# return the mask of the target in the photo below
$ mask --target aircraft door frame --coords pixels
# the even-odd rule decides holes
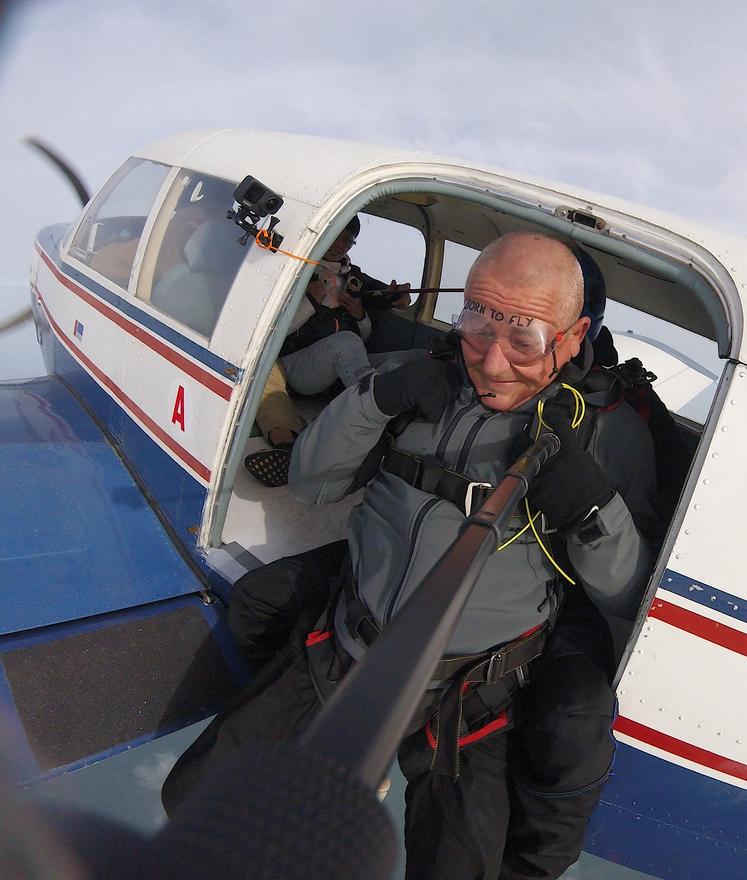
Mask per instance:
[[[707,249],[698,242],[628,214],[537,185],[470,168],[424,163],[415,163],[369,169],[346,180],[315,210],[305,233],[301,234],[290,249],[303,257],[319,259],[352,216],[379,197],[403,193],[441,194],[502,211],[522,220],[529,220],[576,242],[599,247],[612,254],[625,254],[634,249],[637,254],[658,254],[678,261],[720,298],[732,336],[723,346],[733,350],[738,341],[733,332],[742,327],[742,312],[734,281]],[[308,265],[297,270],[287,266],[279,275],[265,307],[272,313],[263,316],[264,331],[254,338],[241,367],[259,382],[264,382],[277,356],[284,334],[312,271]],[[220,544],[220,535],[230,495],[230,486],[240,465],[237,438],[247,439],[249,427],[227,426],[221,458],[215,468],[222,476],[207,497],[198,543],[205,551]],[[586,211],[594,210],[608,218],[603,230],[586,228],[569,220],[564,207],[570,204]],[[429,240],[427,277],[436,281],[436,267],[443,264],[443,238],[433,231]],[[432,320],[435,296],[428,295],[416,311],[416,321]],[[247,392],[245,388],[237,397],[235,412],[245,419],[243,405]]]

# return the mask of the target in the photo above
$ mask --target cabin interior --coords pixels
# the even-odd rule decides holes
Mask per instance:
[[[435,191],[380,195],[357,210],[363,226],[349,257],[368,274],[385,281],[409,282],[413,288],[463,288],[468,269],[480,250],[498,236],[513,231],[542,231],[566,239],[573,237],[597,262],[605,278],[608,302],[604,323],[612,332],[620,362],[636,356],[657,376],[655,388],[676,421],[682,447],[689,463],[695,457],[700,437],[710,420],[722,370],[729,341],[728,321],[718,294],[689,266],[660,252],[607,238],[592,215],[576,215],[573,220],[503,202],[472,199]],[[221,546],[246,569],[344,537],[348,512],[357,503],[363,490],[337,503],[313,508],[294,500],[287,487],[265,488],[247,473],[241,462],[247,453],[269,447],[254,424],[250,437],[247,427],[235,433],[227,473],[236,475],[215,515],[212,544]],[[462,292],[432,292],[413,295],[410,307],[372,313],[373,332],[367,346],[372,353],[430,346],[449,331],[453,316],[461,310]],[[341,385],[318,397],[303,397],[289,391],[301,416],[309,423],[333,395],[342,389]],[[669,519],[685,486],[687,462],[681,474],[666,486]],[[245,404],[254,412],[262,390],[257,382]],[[620,627],[620,655],[631,632],[630,624]],[[670,542],[665,538],[660,559],[667,559]],[[352,215],[352,209],[336,225],[341,228]],[[294,292],[294,302],[300,300],[303,290]],[[659,565],[650,583],[658,581]]]

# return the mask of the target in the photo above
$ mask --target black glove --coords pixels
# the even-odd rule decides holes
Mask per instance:
[[[447,407],[457,399],[462,385],[462,380],[459,369],[452,363],[425,358],[404,364],[394,370],[375,374],[373,381],[373,391],[375,402],[382,412],[393,417],[408,411],[413,411],[424,420],[430,422],[437,422]]]
[[[609,486],[606,474],[588,452],[581,448],[571,427],[568,412],[561,406],[550,403],[544,407],[543,420],[559,438],[561,445],[560,450],[545,463],[531,483],[527,497],[533,510],[539,509],[544,514],[549,526],[561,532],[569,532],[580,525],[595,506],[600,508],[607,504],[614,494]]]

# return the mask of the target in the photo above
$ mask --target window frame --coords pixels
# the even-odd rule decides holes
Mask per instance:
[[[426,286],[424,280],[427,270],[429,253],[428,238],[420,227],[402,220],[367,212],[363,210],[357,213],[359,217],[363,215],[368,218],[390,224],[393,228],[400,226],[417,234],[422,240],[423,251],[419,274],[413,278],[414,283],[410,284],[415,289]],[[348,255],[352,264],[358,265],[365,274],[375,277],[380,274],[379,270],[367,263],[365,257],[361,259],[357,256],[353,248]],[[398,314],[402,316],[406,315],[409,317],[415,315],[423,294],[417,294],[417,299],[406,308],[398,310]],[[364,235],[364,225],[362,224],[360,235]],[[406,279],[398,279],[398,283],[405,283]],[[386,284],[390,283],[384,279],[380,279]]]
[[[180,176],[186,173],[192,176],[198,175],[228,184],[234,189],[237,183],[231,179],[180,165],[173,166],[162,187],[146,222],[134,260],[128,289],[128,293],[136,304],[157,319],[208,348],[218,326],[220,315],[234,288],[240,277],[242,265],[250,249],[247,250],[239,264],[234,277],[228,289],[214,326],[210,334],[206,335],[184,323],[173,315],[153,305],[150,300],[153,285],[151,280],[147,298],[139,295],[141,276],[146,258],[150,256],[149,251],[153,251],[153,271],[155,269],[162,244],[172,218],[173,211],[180,197],[179,187],[175,185]],[[165,220],[164,224],[155,232],[156,227],[161,219]],[[169,197],[172,193],[176,197],[169,206]]]
[[[64,260],[82,273],[105,286],[134,297],[131,292],[139,267],[139,261],[144,245],[149,236],[153,218],[160,208],[161,203],[177,169],[167,163],[136,156],[132,156],[127,159],[110,177],[85,207],[70,232],[60,253]],[[141,163],[146,162],[162,166],[168,170],[161,185],[154,198],[146,218],[135,253],[127,286],[122,286],[76,257],[73,252],[73,243],[86,220],[102,202],[106,201],[119,183],[127,177],[130,171],[127,166],[134,161]]]

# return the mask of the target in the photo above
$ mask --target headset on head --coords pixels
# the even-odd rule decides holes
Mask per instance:
[[[577,245],[571,243],[570,248],[579,263],[582,271],[584,283],[584,303],[581,317],[589,317],[591,321],[586,337],[593,342],[600,332],[604,319],[606,300],[606,286],[603,274],[595,260]]]

